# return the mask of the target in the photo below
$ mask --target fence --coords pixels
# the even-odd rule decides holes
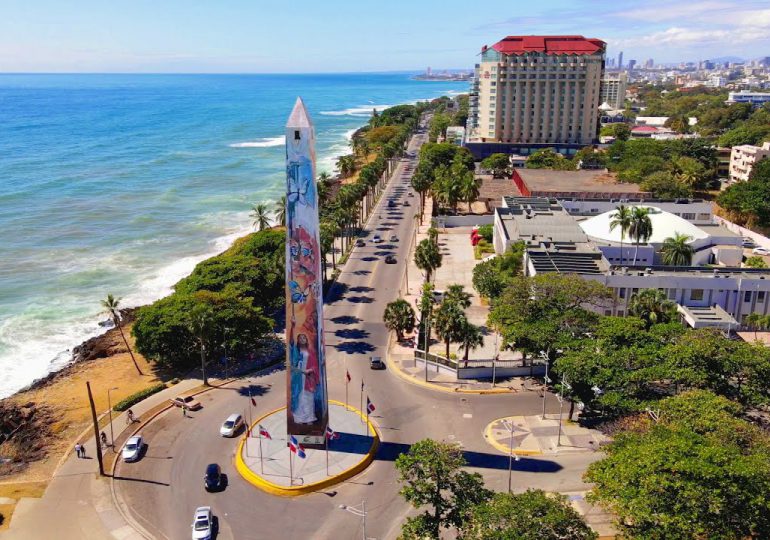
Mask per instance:
[[[458,379],[483,379],[502,378],[540,375],[544,374],[544,366],[540,364],[528,365],[521,360],[514,360],[492,361],[492,359],[470,360],[466,361],[459,359],[448,358],[432,353],[426,353],[422,350],[416,349],[414,353],[415,361],[426,362],[427,356],[427,364],[426,369],[430,366],[435,368],[435,372],[441,370],[450,375],[454,375]]]

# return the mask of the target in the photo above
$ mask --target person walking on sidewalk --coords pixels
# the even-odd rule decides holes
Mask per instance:
[[[133,409],[128,409],[127,414],[126,423],[129,424],[134,422],[134,414],[132,410]]]
[[[85,459],[86,457],[87,459],[86,452],[86,446],[81,444],[80,447],[81,458]]]
[[[185,417],[185,419],[188,415],[187,414],[187,408],[183,405],[181,408],[183,413],[183,417]]]
[[[82,458],[82,445],[81,445],[78,443],[76,443],[74,448],[76,453],[77,458]]]

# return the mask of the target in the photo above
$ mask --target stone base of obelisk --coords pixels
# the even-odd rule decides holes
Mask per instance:
[[[286,408],[275,411],[254,421],[250,437],[243,437],[237,451],[236,466],[240,474],[248,481],[263,490],[278,495],[298,495],[322,489],[351,477],[365,469],[373,460],[379,441],[375,428],[359,410],[331,400],[329,407],[329,425],[339,436],[335,439],[328,441],[328,449],[305,449],[306,458],[301,458],[289,450],[286,428]],[[273,439],[259,438],[259,424],[269,432]]]

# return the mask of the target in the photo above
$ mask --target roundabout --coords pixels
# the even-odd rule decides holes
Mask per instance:
[[[292,452],[286,430],[286,407],[272,411],[254,421],[251,428],[239,443],[235,456],[236,471],[249,483],[270,494],[282,496],[293,496],[307,494],[336,484],[354,476],[365,469],[373,460],[379,445],[379,438],[375,427],[361,411],[337,401],[329,400],[329,426],[332,430],[327,438],[327,448],[315,449],[301,447]]]

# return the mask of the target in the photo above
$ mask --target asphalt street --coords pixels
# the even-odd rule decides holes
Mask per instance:
[[[326,491],[293,498],[272,497],[244,481],[235,470],[233,460],[237,439],[221,438],[217,429],[229,414],[239,411],[249,418],[249,391],[256,399],[255,417],[285,405],[285,372],[281,367],[265,374],[244,379],[200,395],[203,408],[186,418],[174,408],[149,425],[143,434],[148,444],[145,456],[137,463],[117,465],[115,485],[119,503],[154,537],[173,539],[189,538],[193,512],[197,506],[211,505],[218,522],[218,539],[302,538],[360,539],[362,519],[340,507],[366,504],[368,538],[396,538],[402,520],[411,510],[398,494],[399,486],[392,461],[415,442],[426,437],[461,443],[470,466],[484,475],[490,487],[500,490],[507,488],[508,459],[483,441],[483,429],[493,419],[514,414],[536,414],[542,403],[538,392],[498,395],[457,395],[433,391],[409,384],[388,371],[371,371],[368,362],[370,355],[385,356],[388,334],[381,319],[386,304],[397,298],[418,209],[418,196],[408,197],[410,176],[417,158],[402,159],[368,223],[366,246],[355,248],[335,286],[325,300],[325,325],[330,398],[345,401],[345,371],[350,371],[349,401],[357,407],[361,398],[361,380],[365,381],[364,402],[367,395],[377,407],[373,417],[383,440],[374,463],[362,474]],[[534,487],[564,491],[584,489],[580,475],[595,454],[573,454],[552,458],[524,458],[514,464],[513,488]],[[220,464],[229,481],[224,491],[207,494],[202,477],[208,463]],[[413,137],[408,151],[415,155],[427,137],[424,132]],[[558,412],[557,399],[549,395],[549,412]],[[378,232],[386,241],[375,245],[368,240]],[[395,254],[398,264],[384,264],[386,254]],[[398,236],[398,242],[387,242],[392,233]],[[386,208],[389,200],[397,202],[395,208]],[[407,199],[412,206],[402,206]]]

